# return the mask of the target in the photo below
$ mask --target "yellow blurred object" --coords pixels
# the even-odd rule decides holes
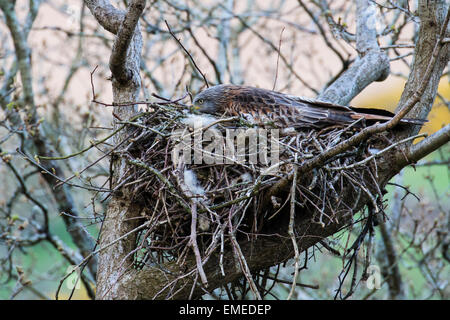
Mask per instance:
[[[399,100],[405,84],[405,81],[398,78],[393,78],[384,82],[375,83],[361,93],[352,103],[352,105],[360,107],[368,107],[383,108],[390,111],[394,111]],[[428,117],[428,122],[423,127],[420,133],[426,133],[430,135],[450,123],[450,112],[448,107],[443,103],[439,97],[436,97],[433,107]],[[439,94],[446,100],[450,100],[450,86],[448,77],[442,77],[438,90]],[[383,91],[383,95],[379,93]]]

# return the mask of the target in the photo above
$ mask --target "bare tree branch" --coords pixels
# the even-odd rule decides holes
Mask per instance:
[[[373,81],[381,81],[387,78],[390,69],[388,56],[380,50],[377,40],[376,33],[376,10],[373,3],[368,0],[357,0],[357,29],[356,40],[359,57],[340,77],[320,94],[318,98],[324,101],[330,101],[338,104],[345,105],[349,104],[351,100]]]
[[[113,34],[117,34],[124,18],[125,18],[125,14],[123,11],[116,8],[110,4],[109,0],[83,0],[89,9],[101,26]]]
[[[450,124],[446,125],[446,126],[430,136],[413,145],[409,148],[408,159],[414,162],[418,161],[447,143],[450,141]]]
[[[119,28],[110,59],[109,64],[111,70],[114,78],[122,84],[125,84],[133,78],[133,69],[127,67],[127,52],[129,49],[130,44],[140,17],[145,7],[145,0],[135,0],[130,5],[129,9],[128,9],[124,19]]]

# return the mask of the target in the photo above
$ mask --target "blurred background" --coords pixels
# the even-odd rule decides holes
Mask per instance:
[[[354,41],[355,21],[353,1],[301,1],[293,0],[265,1],[259,0],[237,1],[232,0],[170,1],[147,1],[146,11],[140,23],[144,39],[141,73],[143,85],[142,98],[152,101],[152,93],[171,99],[183,96],[188,91],[194,94],[203,87],[202,79],[168,31],[165,19],[211,83],[230,83],[251,85],[307,97],[315,97],[357,58]],[[0,13],[0,143],[2,160],[0,166],[0,299],[54,299],[56,290],[60,285],[59,299],[68,299],[77,278],[75,273],[61,283],[65,275],[71,271],[70,253],[77,257],[77,247],[63,219],[54,194],[55,188],[44,181],[37,170],[15,150],[20,146],[26,148],[26,144],[16,133],[24,128],[10,127],[12,112],[26,118],[26,112],[20,108],[24,90],[10,26],[4,8]],[[101,28],[81,1],[33,1],[17,0],[15,7],[15,18],[27,41],[31,55],[31,68],[34,102],[43,133],[51,148],[59,155],[72,154],[111,133],[112,110],[92,102],[91,72],[98,66],[92,77],[97,101],[112,103],[111,84],[108,63],[114,36]],[[373,244],[365,244],[361,254],[370,249],[375,273],[380,275],[379,287],[362,281],[351,299],[448,299],[450,274],[449,261],[450,148],[448,144],[414,165],[406,168],[392,180],[385,198],[388,220],[376,229]],[[352,101],[353,106],[382,108],[392,111],[396,108],[409,73],[414,51],[414,40],[419,24],[414,1],[376,1],[378,13],[376,24],[381,48],[391,57],[391,74],[386,81],[373,83]],[[298,281],[308,285],[298,287],[296,299],[333,299],[344,260],[325,247],[315,247],[308,255],[307,269],[301,271]],[[101,148],[93,148],[78,157],[73,157],[61,163],[64,177],[76,176],[72,181],[83,185],[100,186],[107,182],[110,161],[106,156],[94,166],[80,173],[88,165],[105,153]],[[100,219],[107,207],[107,199],[94,198],[94,192],[81,188],[69,188],[78,212],[78,221],[94,240],[98,237]],[[432,134],[450,122],[450,81],[448,67],[440,81],[439,92],[422,132]],[[292,267],[288,264],[278,275],[289,283],[277,283],[274,298],[284,299],[289,292]],[[330,247],[340,251],[355,234],[347,230],[327,241]],[[46,219],[54,241],[38,237],[36,232]],[[73,293],[73,299],[90,299],[89,293],[78,282]],[[386,258],[389,248],[395,248],[395,263]],[[49,211],[44,217],[41,206],[30,200],[29,194]],[[125,8],[127,1],[110,1],[118,7]],[[27,149],[30,158],[36,154],[35,146]],[[25,193],[18,174],[27,187]]]

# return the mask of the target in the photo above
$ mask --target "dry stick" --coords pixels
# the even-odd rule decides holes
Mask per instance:
[[[197,65],[191,54],[188,51],[182,44],[179,39],[175,36],[170,27],[167,21],[168,20],[164,20],[169,32],[171,35],[177,42],[183,50],[189,57],[191,61],[196,69],[201,75],[202,76],[207,87],[209,88],[209,84],[204,74]]]
[[[252,277],[252,275],[245,258],[239,245],[235,237],[234,232],[235,231],[231,232],[230,233],[230,239],[233,246],[236,254],[243,273],[248,282],[251,289],[257,300],[262,300],[262,298]]]
[[[295,70],[292,65],[288,62],[286,58],[271,41],[265,38],[253,28],[248,24],[247,24],[243,18],[238,15],[232,14],[236,18],[248,29],[263,42],[270,46],[272,49],[278,53],[281,59],[290,72],[294,75],[294,77],[300,81],[303,85],[316,94],[320,93],[314,88],[310,86],[308,82],[303,79]]]
[[[187,300],[192,300],[193,292],[194,294],[195,285],[197,282],[199,273],[198,272],[195,274],[195,278],[193,280],[193,284],[191,288],[191,290],[189,294],[189,296]]]
[[[294,230],[295,210],[295,196],[297,176],[297,171],[295,167],[292,183],[290,199],[290,217],[289,224],[288,233],[291,238],[293,245],[295,254],[294,259],[295,260],[294,267],[295,268],[294,275],[290,292],[287,298],[287,301],[291,299],[294,292],[295,292],[297,281],[299,270],[299,252],[297,242],[295,236]]]
[[[151,93],[152,96],[164,101],[169,104],[178,104],[180,100],[181,101],[184,100],[186,97],[190,95],[189,91],[187,89],[187,92],[181,97],[174,100],[169,99],[161,96],[155,93]],[[162,104],[164,104],[163,102]]]
[[[237,258],[241,270],[248,282],[251,290],[255,296],[256,300],[263,300],[254,281],[249,267],[240,247],[238,242],[236,239],[235,234],[236,230],[233,227],[231,214],[229,214],[228,219],[229,235],[231,244],[233,248],[234,257]]]
[[[192,214],[191,222],[191,226],[190,245],[191,245],[194,252],[196,261],[198,274],[199,274],[202,282],[205,287],[208,287],[208,283],[206,275],[203,268],[203,265],[199,249],[197,243],[197,233],[196,229],[197,223],[197,203],[194,201],[191,206],[191,216]]]
[[[280,37],[278,51],[276,67],[276,72],[273,87],[273,91],[275,90],[278,77],[279,65],[279,61],[281,52],[282,36],[285,29],[285,27],[283,27],[280,33]]]
[[[286,284],[292,284],[292,282],[277,278],[278,277],[273,277],[269,275],[264,275],[267,279],[274,280],[272,281]],[[312,289],[318,289],[320,288],[319,285],[315,285],[300,283],[295,283],[296,286],[309,288]]]
[[[92,101],[94,102],[96,98],[95,96],[95,92],[93,80],[93,75],[96,71],[98,67],[98,65],[96,65],[96,66],[90,73],[91,88],[92,92]]]
[[[166,138],[167,138],[168,134],[165,134],[153,128],[138,123],[126,121],[120,121],[116,122],[119,124],[123,124],[137,127],[142,129],[151,131],[151,132],[161,136],[161,137]]]
[[[370,156],[361,161],[354,163],[350,165],[338,167],[331,167],[327,169],[332,170],[343,170],[355,168],[355,167],[363,165],[375,158],[379,156],[393,148],[401,144],[417,138],[423,137],[427,137],[429,135],[425,134],[419,134],[404,139],[397,142]]]
[[[200,43],[195,36],[191,28],[189,27],[188,26],[187,30],[191,37],[194,42],[200,50],[210,63],[215,71],[216,77],[217,82],[219,82],[221,78],[221,74],[219,70],[218,69],[216,62],[212,59],[206,51],[201,45]]]

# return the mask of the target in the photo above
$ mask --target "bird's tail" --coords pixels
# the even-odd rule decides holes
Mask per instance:
[[[390,120],[396,115],[386,110],[371,108],[352,108],[351,109],[356,112],[350,115],[352,119],[357,120],[363,118],[370,122],[375,122],[380,121],[385,122]],[[422,125],[429,120],[421,119],[404,118],[400,120],[400,123],[418,125]]]

